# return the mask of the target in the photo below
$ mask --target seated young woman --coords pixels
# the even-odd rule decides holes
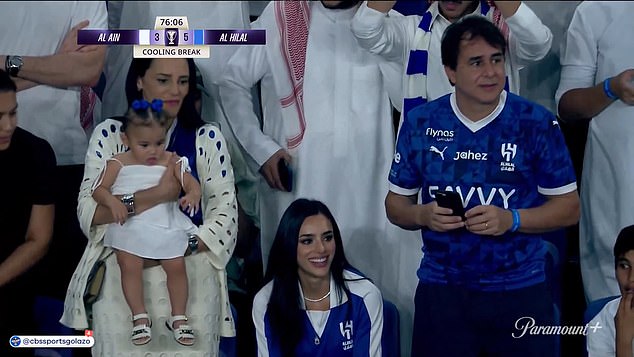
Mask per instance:
[[[298,199],[289,206],[282,217],[270,253],[265,279],[268,283],[256,295],[253,308],[253,318],[256,329],[258,356],[381,356],[381,339],[383,324],[383,307],[381,293],[377,287],[349,264],[345,256],[340,231],[332,214],[322,202],[304,199]]]

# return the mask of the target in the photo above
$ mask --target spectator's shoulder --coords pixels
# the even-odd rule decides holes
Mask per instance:
[[[54,156],[54,152],[50,144],[44,139],[28,131],[21,128],[17,127],[14,132],[12,141],[18,142],[21,145],[33,152],[39,154]]]
[[[265,311],[267,306],[270,299],[271,294],[273,286],[273,281],[271,281],[261,288],[255,296],[253,301],[254,311],[261,310]]]
[[[220,132],[220,127],[212,123],[206,123],[198,128],[198,133],[200,133],[206,131],[208,132],[211,131],[211,130]]]
[[[94,133],[98,133],[103,131],[104,130],[105,130],[111,133],[115,133],[120,131],[120,128],[122,124],[122,121],[123,117],[114,117],[106,119],[105,120],[95,126]]]
[[[576,11],[580,13],[590,13],[598,11],[605,12],[610,10],[613,6],[602,1],[581,1],[577,7]]]
[[[585,19],[584,23],[594,24],[596,26],[606,26],[625,13],[628,12],[628,6],[631,10],[633,5],[629,2],[605,1],[582,1],[577,7],[575,11],[575,16],[579,16]]]
[[[413,123],[418,121],[422,119],[423,120],[448,110],[451,111],[450,94],[448,94],[433,100],[419,105],[413,108],[408,112],[407,116],[407,120]]]
[[[533,126],[536,123],[540,123],[544,125],[553,125],[557,118],[550,110],[543,106],[526,98],[517,95],[512,93],[507,93],[507,100],[505,104],[510,107],[514,114],[518,118],[525,121],[531,121]]]
[[[13,134],[11,145],[15,145],[16,150],[21,152],[21,155],[29,160],[33,166],[42,169],[45,167],[51,167],[56,165],[56,159],[54,151],[51,145],[46,140],[35,135],[30,132],[18,127],[17,127]]]
[[[261,13],[256,20],[252,22],[251,27],[254,28],[258,28],[263,26],[263,22],[267,22],[267,20],[271,19],[275,19],[276,16],[275,11],[276,1],[269,1],[269,2],[262,11]]]
[[[390,17],[404,18],[406,16],[397,11],[392,9],[386,14]]]
[[[217,126],[213,124],[208,123],[201,126],[196,130],[196,136],[203,140],[198,143],[215,143],[219,141],[225,142],[224,134],[223,136],[221,129]]]
[[[346,282],[348,288],[352,294],[359,296],[365,299],[372,296],[374,297],[381,298],[381,293],[377,286],[370,281],[370,280],[359,273],[354,271],[348,270],[344,270],[343,275]]]

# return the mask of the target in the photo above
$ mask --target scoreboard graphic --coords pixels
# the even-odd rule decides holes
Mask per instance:
[[[157,16],[153,30],[148,29],[128,30],[124,29],[112,30],[79,30],[77,42],[81,45],[134,45],[134,58],[210,58],[210,45],[264,45],[266,41],[265,30],[244,30],[232,29],[224,30],[194,29],[190,30],[186,16]]]

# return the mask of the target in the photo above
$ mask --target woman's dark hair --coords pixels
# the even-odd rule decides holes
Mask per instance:
[[[340,230],[330,210],[320,201],[304,199],[297,199],[287,208],[280,221],[274,241],[271,248],[264,282],[274,281],[267,311],[275,341],[279,344],[284,357],[293,356],[296,347],[304,333],[302,320],[303,314],[301,309],[302,303],[298,284],[299,278],[298,272],[297,253],[300,229],[306,218],[320,214],[326,217],[332,225],[335,244],[335,252],[330,269],[332,277],[335,283],[337,297],[342,298],[344,293],[349,297],[349,292],[344,283],[343,269],[352,269],[345,256]]]
[[[17,92],[17,88],[15,83],[11,78],[8,73],[7,74],[4,70],[0,70],[0,92]]]
[[[193,59],[186,57],[189,71],[189,89],[188,93],[185,97],[178,113],[178,121],[184,128],[191,129],[195,129],[205,124],[198,113],[195,108],[196,78],[196,67]],[[152,58],[133,58],[127,75],[125,89],[129,108],[134,100],[143,99],[142,91],[137,89],[137,79],[144,76],[154,59]]]
[[[443,34],[441,44],[441,50],[442,64],[454,70],[457,68],[457,61],[460,49],[460,43],[464,40],[468,41],[479,37],[483,39],[491,46],[499,49],[504,56],[506,49],[506,42],[504,37],[499,28],[486,18],[479,15],[468,15],[455,22],[448,27]]]

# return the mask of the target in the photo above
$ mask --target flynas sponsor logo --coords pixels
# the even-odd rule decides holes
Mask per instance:
[[[487,159],[488,153],[473,152],[470,150],[466,151],[457,151],[454,156],[453,160],[470,160],[483,161],[487,161]]]
[[[445,151],[447,147],[444,147],[441,152],[437,147],[432,145],[429,150],[430,152],[438,154],[441,158],[443,161],[444,159],[444,151]]]
[[[347,321],[340,322],[339,327],[340,327],[340,331],[342,335],[345,339],[346,340],[342,342],[342,347],[344,351],[348,350],[353,348],[353,339],[352,341],[353,333],[353,321],[351,320],[345,320]]]
[[[425,135],[427,136],[431,136],[438,141],[453,141],[454,134],[454,130],[445,130],[429,128],[426,128]]]
[[[457,192],[461,197],[464,207],[467,207],[470,203],[472,199],[475,200],[475,205],[490,205],[497,198],[501,199],[503,208],[508,209],[509,205],[509,201],[516,191],[514,188],[507,192],[508,189],[493,187],[488,190],[481,187],[471,187],[465,191],[459,186],[446,186],[443,190]],[[428,192],[431,198],[435,200],[435,192],[439,190],[440,186],[432,186],[429,186]]]

